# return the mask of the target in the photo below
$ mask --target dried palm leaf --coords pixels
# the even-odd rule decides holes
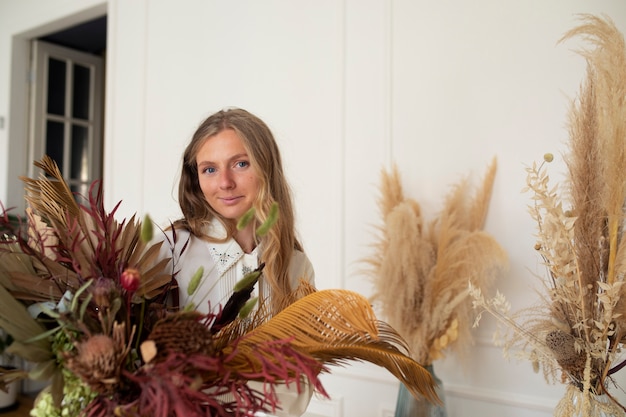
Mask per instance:
[[[240,366],[246,368],[259,369],[260,363],[254,361],[252,353],[257,345],[267,340],[289,340],[294,348],[315,358],[323,364],[344,365],[349,361],[365,361],[384,367],[396,377],[418,398],[423,396],[432,401],[438,400],[435,390],[435,384],[429,372],[408,356],[408,348],[398,333],[385,323],[377,319],[367,299],[356,293],[346,290],[320,290],[312,293],[298,300],[267,321],[249,331],[236,347],[240,360]]]
[[[25,359],[34,362],[41,362],[53,359],[50,343],[47,339],[36,339],[40,334],[45,333],[46,329],[32,317],[23,304],[15,299],[3,286],[0,286],[0,327],[13,337],[14,341],[6,350],[10,353],[17,353]]]
[[[41,160],[34,163],[35,166],[43,170],[38,180],[26,177],[20,177],[25,183],[25,188],[27,192],[26,199],[33,208],[47,220],[58,226],[67,226],[67,215],[75,217],[79,214],[79,208],[74,196],[53,159],[46,155]]]

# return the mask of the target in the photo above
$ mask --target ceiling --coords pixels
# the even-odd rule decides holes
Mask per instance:
[[[106,41],[107,19],[106,15],[99,18],[94,19],[49,35],[40,38],[41,40],[89,53],[100,55],[106,50]]]

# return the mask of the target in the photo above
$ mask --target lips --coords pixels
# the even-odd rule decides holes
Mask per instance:
[[[243,197],[239,196],[235,196],[237,197],[225,197],[219,198],[220,202],[221,200],[223,204],[229,206],[237,204]]]

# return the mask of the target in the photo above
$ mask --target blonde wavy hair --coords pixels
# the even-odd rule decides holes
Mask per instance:
[[[251,165],[259,177],[261,186],[253,206],[256,212],[256,221],[260,224],[267,219],[272,205],[276,201],[280,210],[277,222],[257,243],[261,246],[261,261],[265,263],[264,278],[271,288],[271,305],[274,312],[281,310],[292,293],[289,276],[289,265],[294,249],[302,250],[302,246],[296,237],[294,212],[291,191],[285,177],[279,148],[271,131],[261,119],[245,110],[236,108],[219,111],[210,116],[200,124],[184,152],[181,176],[179,183],[179,203],[184,217],[174,223],[174,227],[187,229],[193,234],[209,241],[223,241],[233,237],[236,230],[236,223],[223,217],[208,204],[200,188],[196,160],[197,153],[205,141],[226,129],[232,129],[242,141],[249,155]],[[227,231],[226,238],[220,239],[206,234],[207,226],[216,217],[224,226]],[[270,294],[261,294],[265,299]]]

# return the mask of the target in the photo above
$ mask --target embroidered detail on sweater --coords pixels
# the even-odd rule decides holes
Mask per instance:
[[[219,271],[221,275],[222,274],[235,263],[243,254],[242,252],[234,251],[219,252],[217,247],[210,247],[210,252],[215,261]]]

